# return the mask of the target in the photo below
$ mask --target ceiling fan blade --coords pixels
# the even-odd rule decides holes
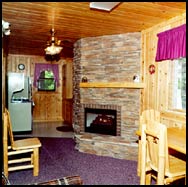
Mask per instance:
[[[47,41],[46,45],[48,46],[52,45],[53,42],[54,44],[54,45],[65,48],[73,49],[73,42],[71,40],[67,39],[62,40],[58,40],[56,36],[55,38],[55,33],[56,33],[54,29],[53,28],[50,30],[51,36],[50,40]]]

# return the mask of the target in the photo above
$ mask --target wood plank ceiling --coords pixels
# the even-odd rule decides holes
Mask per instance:
[[[10,23],[11,25],[11,34],[8,38],[8,50],[10,54],[44,55],[44,48],[46,47],[46,43],[50,38],[50,30],[53,24],[56,32],[56,37],[60,40],[62,40],[63,49],[62,56],[72,57],[72,44],[80,38],[101,36],[102,35],[109,35],[133,32],[138,32],[171,18],[186,12],[186,2],[123,2],[110,12],[91,9],[89,7],[89,2],[2,2],[2,19]]]

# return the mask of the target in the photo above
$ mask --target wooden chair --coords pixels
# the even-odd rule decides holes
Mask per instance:
[[[39,147],[41,147],[41,143],[39,139],[37,138],[27,138],[18,140],[14,140],[11,123],[9,111],[5,108],[5,112],[3,114],[3,162],[4,160],[3,167],[5,176],[8,177],[8,172],[11,171],[33,168],[33,174],[34,176],[38,176],[39,170]],[[10,141],[10,146],[9,144]]]
[[[147,122],[150,121],[154,121],[152,120],[160,122],[160,112],[156,110],[152,109],[147,109],[149,110],[144,110],[142,113],[140,117],[139,129],[141,132],[142,126],[142,124],[146,124],[151,125]]]
[[[141,145],[142,152],[141,155],[141,168],[140,183],[141,185],[146,184],[151,184],[151,177],[153,177],[157,180],[156,184],[160,185],[169,184],[176,180],[183,178],[185,178],[186,174],[186,161],[180,159],[176,157],[169,154],[168,151],[167,132],[167,128],[165,125],[153,120],[154,121],[148,121],[149,124],[150,122],[150,126],[146,125],[147,124],[142,124]]]
[[[150,123],[149,125],[148,121],[154,121],[152,120],[160,122],[160,112],[156,110],[152,109],[147,109],[149,110],[144,110],[140,116],[139,123],[139,129],[140,133],[142,129],[142,124],[147,124],[149,127]],[[138,144],[138,160],[137,171],[137,175],[140,176],[140,156],[142,152],[141,149],[141,143],[140,143],[141,141],[139,137]]]

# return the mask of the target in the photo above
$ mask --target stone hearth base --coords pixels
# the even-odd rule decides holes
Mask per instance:
[[[119,136],[101,135],[96,134],[92,133],[85,133],[81,135],[76,135],[74,136],[76,143],[76,149],[81,152],[99,155],[104,156],[109,156],[115,158],[130,160],[134,160],[137,161],[138,159],[138,143],[134,142],[135,143],[126,142],[123,138]]]

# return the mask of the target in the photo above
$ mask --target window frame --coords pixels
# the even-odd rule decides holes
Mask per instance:
[[[51,70],[44,70],[40,72],[40,75],[37,81],[37,90],[40,91],[44,91],[47,92],[45,91],[55,92],[56,90],[56,82],[53,71]],[[41,81],[45,81],[46,80],[52,80],[55,82],[53,83],[54,89],[49,89],[45,87],[41,88],[40,86],[39,88],[39,82]],[[45,77],[45,73],[46,71],[50,71],[53,75],[53,77],[49,78]],[[41,74],[44,73],[44,75]]]
[[[178,108],[178,107],[176,108],[173,103],[174,101],[173,102],[173,97],[176,97],[177,99],[177,93],[173,93],[178,90],[174,88],[178,88],[178,79],[177,81],[178,74],[177,76],[178,71],[175,69],[177,66],[177,64],[174,64],[179,62],[179,60],[184,59],[185,59],[184,62],[186,63],[186,58],[178,58],[180,59],[175,59],[170,61],[169,66],[169,85],[168,90],[169,88],[168,98],[169,102],[168,107],[168,111],[184,113],[186,112],[186,107],[185,105],[185,110],[182,105],[182,108]],[[185,85],[186,83],[186,76],[185,78]],[[185,69],[185,73],[186,75],[186,71]],[[184,65],[186,66],[186,64]],[[186,88],[185,91],[186,92]],[[186,93],[185,94],[186,97]],[[186,98],[185,101],[186,102]],[[186,103],[184,104],[186,105]],[[182,74],[182,71],[181,72]],[[182,97],[181,98],[182,100]]]

